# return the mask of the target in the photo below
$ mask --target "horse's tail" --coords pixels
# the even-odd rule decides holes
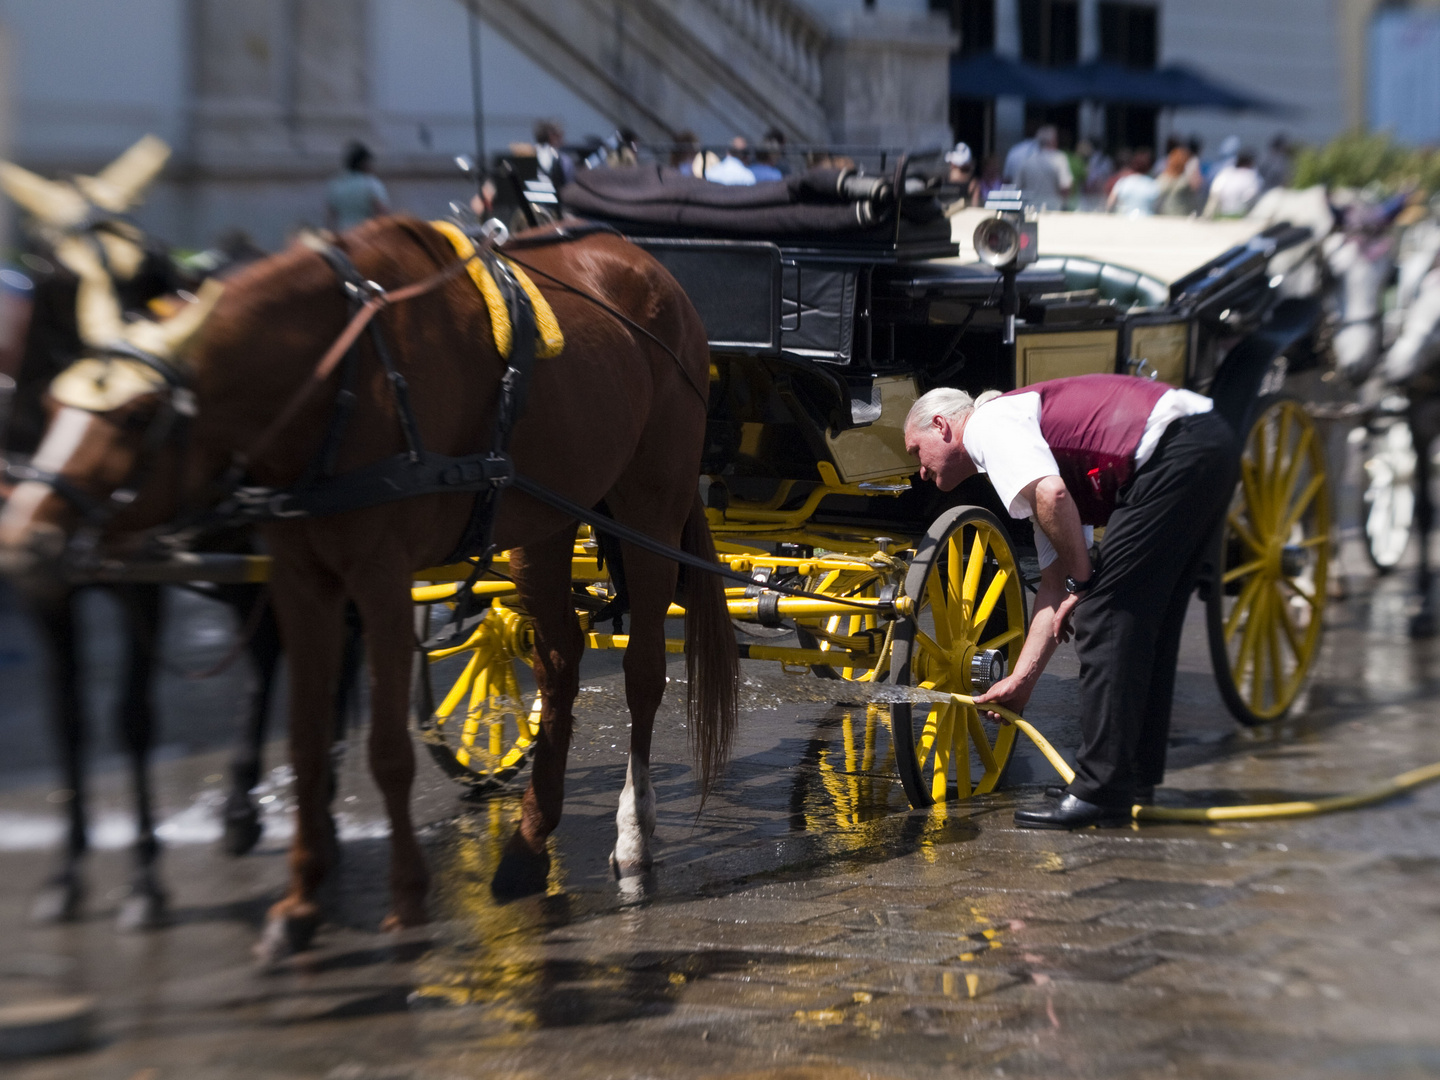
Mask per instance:
[[[687,572],[685,632],[687,680],[687,709],[691,742],[699,772],[702,797],[708,793],[720,777],[731,751],[737,720],[738,651],[721,580],[717,574]],[[717,554],[698,492],[682,531],[681,546],[685,552],[714,563]]]

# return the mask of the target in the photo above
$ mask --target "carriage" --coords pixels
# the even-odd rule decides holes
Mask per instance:
[[[1019,655],[1038,567],[1030,523],[1009,520],[983,475],[946,494],[919,482],[902,426],[911,403],[932,386],[1009,390],[1056,377],[1102,372],[1130,373],[1208,394],[1244,440],[1240,482],[1200,584],[1217,682],[1228,709],[1245,725],[1277,721],[1296,703],[1319,650],[1331,542],[1328,483],[1322,441],[1304,407],[1284,392],[1287,376],[1318,365],[1327,343],[1318,253],[1309,230],[1281,223],[1132,220],[1087,214],[1039,215],[1040,258],[989,266],[965,242],[995,211],[938,212],[934,157],[887,153],[869,177],[831,170],[790,183],[791,202],[718,187],[702,201],[667,188],[659,171],[604,170],[564,192],[569,209],[615,227],[666,265],[696,304],[712,347],[711,392],[701,488],[721,565],[746,579],[725,591],[743,658],[775,662],[825,678],[884,685],[896,768],[913,807],[993,791],[1004,776],[1017,732],[944,695],[978,693],[1003,676]],[[413,710],[421,738],[447,773],[478,795],[503,786],[522,771],[538,733],[538,704],[526,707],[531,637],[501,555],[471,590],[481,603],[458,641],[416,653]],[[601,524],[576,540],[572,578],[576,608],[590,648],[623,649],[624,586]],[[449,619],[469,565],[428,570],[413,591],[419,639]],[[1008,216],[1023,226],[1035,217],[1014,203]]]

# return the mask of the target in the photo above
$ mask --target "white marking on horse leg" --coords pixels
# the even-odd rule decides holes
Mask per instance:
[[[616,817],[617,829],[617,842],[611,857],[611,865],[617,876],[622,878],[642,872],[650,867],[652,862],[649,842],[655,828],[656,818],[656,803],[647,763],[638,761],[632,753],[627,769],[626,784],[621,793]]]
[[[37,469],[54,474],[62,471],[82,443],[94,417],[90,412],[67,406],[61,408],[51,423],[31,463]],[[28,481],[17,486],[0,512],[0,536],[6,544],[21,543],[40,505],[51,492],[51,488],[43,483]]]

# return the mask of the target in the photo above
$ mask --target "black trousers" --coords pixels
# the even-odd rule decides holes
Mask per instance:
[[[1158,784],[1163,778],[1179,647],[1188,603],[1202,561],[1228,506],[1237,481],[1239,449],[1227,421],[1212,412],[1181,418],[1168,426],[1154,455],[1121,492],[1101,544],[1100,565],[1094,584],[1077,606],[1074,617],[1083,739],[1070,792],[1085,800],[1105,804],[1127,804],[1137,786]]]

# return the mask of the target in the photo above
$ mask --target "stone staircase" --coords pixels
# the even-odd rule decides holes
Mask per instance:
[[[707,142],[719,142],[739,133],[755,140],[771,127],[781,129],[793,143],[822,143],[837,137],[826,107],[826,58],[832,44],[832,32],[796,0],[484,0],[484,18],[547,71],[599,111],[651,141],[666,141],[688,128]]]

